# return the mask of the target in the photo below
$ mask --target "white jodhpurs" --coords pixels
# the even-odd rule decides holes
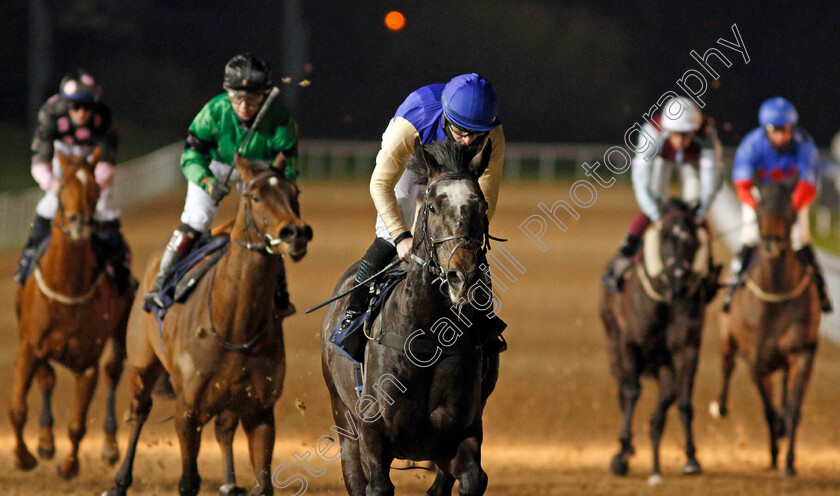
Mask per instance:
[[[196,231],[208,232],[218,212],[219,207],[209,194],[200,186],[192,182],[188,182],[188,189],[183,212],[181,216],[181,222],[188,225]],[[212,161],[210,167],[213,174],[219,181],[224,181],[227,177],[232,167],[216,161]],[[229,184],[236,184],[239,188],[240,178],[238,170],[234,168],[230,176]]]

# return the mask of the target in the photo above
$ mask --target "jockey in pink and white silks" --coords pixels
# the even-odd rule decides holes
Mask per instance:
[[[802,262],[813,267],[815,279],[820,294],[822,311],[832,312],[832,305],[827,294],[822,273],[811,246],[808,210],[816,195],[819,170],[819,155],[813,139],[806,131],[798,126],[798,113],[792,103],[781,97],[774,97],[764,101],[759,110],[759,126],[746,135],[738,147],[733,164],[733,181],[738,197],[742,203],[742,249],[738,256],[738,274],[735,283],[725,297],[724,310],[727,310],[735,289],[740,284],[759,240],[759,232],[756,214],[757,203],[754,185],[758,182],[782,181],[794,176],[798,178],[791,200],[798,216],[791,233],[793,247]]]
[[[604,279],[614,292],[620,291],[622,277],[631,265],[633,258],[641,247],[642,236],[648,225],[660,219],[660,206],[669,196],[671,180],[675,175],[681,180],[681,199],[687,203],[698,203],[697,216],[704,216],[710,205],[718,186],[721,149],[712,120],[704,118],[699,109],[691,100],[682,97],[670,99],[666,102],[661,113],[643,127],[642,140],[648,136],[656,138],[656,153],[652,158],[647,150],[637,153],[632,162],[631,169],[633,188],[640,210],[633,219],[618,254],[613,260]]]
[[[101,189],[94,216],[99,228],[94,234],[94,241],[110,276],[114,278],[121,293],[136,282],[132,279],[128,266],[127,247],[120,230],[119,210],[111,188],[115,174],[115,162],[118,136],[112,124],[111,110],[100,98],[101,90],[92,76],[85,70],[79,69],[64,77],[60,83],[59,92],[48,99],[39,110],[38,121],[31,147],[32,151],[31,174],[45,194],[36,207],[36,215],[14,279],[22,285],[31,269],[39,245],[49,235],[51,224],[59,205],[57,194],[61,175],[58,153],[71,157],[90,157],[96,148],[100,148],[100,158],[94,169],[94,176]]]

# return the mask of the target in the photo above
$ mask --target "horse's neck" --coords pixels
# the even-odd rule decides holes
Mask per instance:
[[[51,289],[67,294],[79,294],[90,288],[98,275],[99,269],[90,238],[85,242],[73,242],[54,221],[52,229],[49,247],[39,263],[44,278],[47,284]]]
[[[779,256],[772,258],[760,255],[757,265],[757,282],[766,290],[777,290],[782,291],[789,290],[798,283],[803,275],[805,268],[798,259],[792,248],[788,245]]]
[[[277,273],[279,269],[279,258],[247,249],[231,241],[228,251],[219,262],[215,275],[212,279],[212,297],[211,306],[214,325],[221,336],[237,342],[241,339],[249,338],[261,330],[273,313],[274,309],[273,298],[275,293]]]
[[[414,262],[410,262],[403,290],[405,297],[399,300],[399,310],[409,323],[412,331],[418,328],[429,329],[434,322],[442,316],[446,314],[451,306],[449,299],[442,294],[440,288],[441,283],[436,275],[432,274],[429,270]],[[428,253],[422,255],[429,259]]]

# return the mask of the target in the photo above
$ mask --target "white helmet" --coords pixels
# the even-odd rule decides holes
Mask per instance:
[[[699,108],[688,98],[680,97],[668,100],[663,107],[661,122],[663,130],[678,133],[686,133],[698,130],[701,126],[702,118]]]

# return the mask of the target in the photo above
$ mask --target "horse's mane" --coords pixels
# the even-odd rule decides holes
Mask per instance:
[[[418,178],[418,184],[426,184],[430,174],[435,175],[446,173],[467,173],[476,178],[482,174],[486,164],[479,166],[472,164],[478,149],[463,146],[449,140],[437,141],[422,145],[418,138],[415,142],[415,153],[410,156],[406,164],[406,168],[414,173]],[[482,154],[482,159],[488,158],[492,145],[489,141]]]
[[[661,209],[663,217],[667,214],[678,214],[693,215],[694,207],[684,202],[679,198],[672,197],[665,201]]]

